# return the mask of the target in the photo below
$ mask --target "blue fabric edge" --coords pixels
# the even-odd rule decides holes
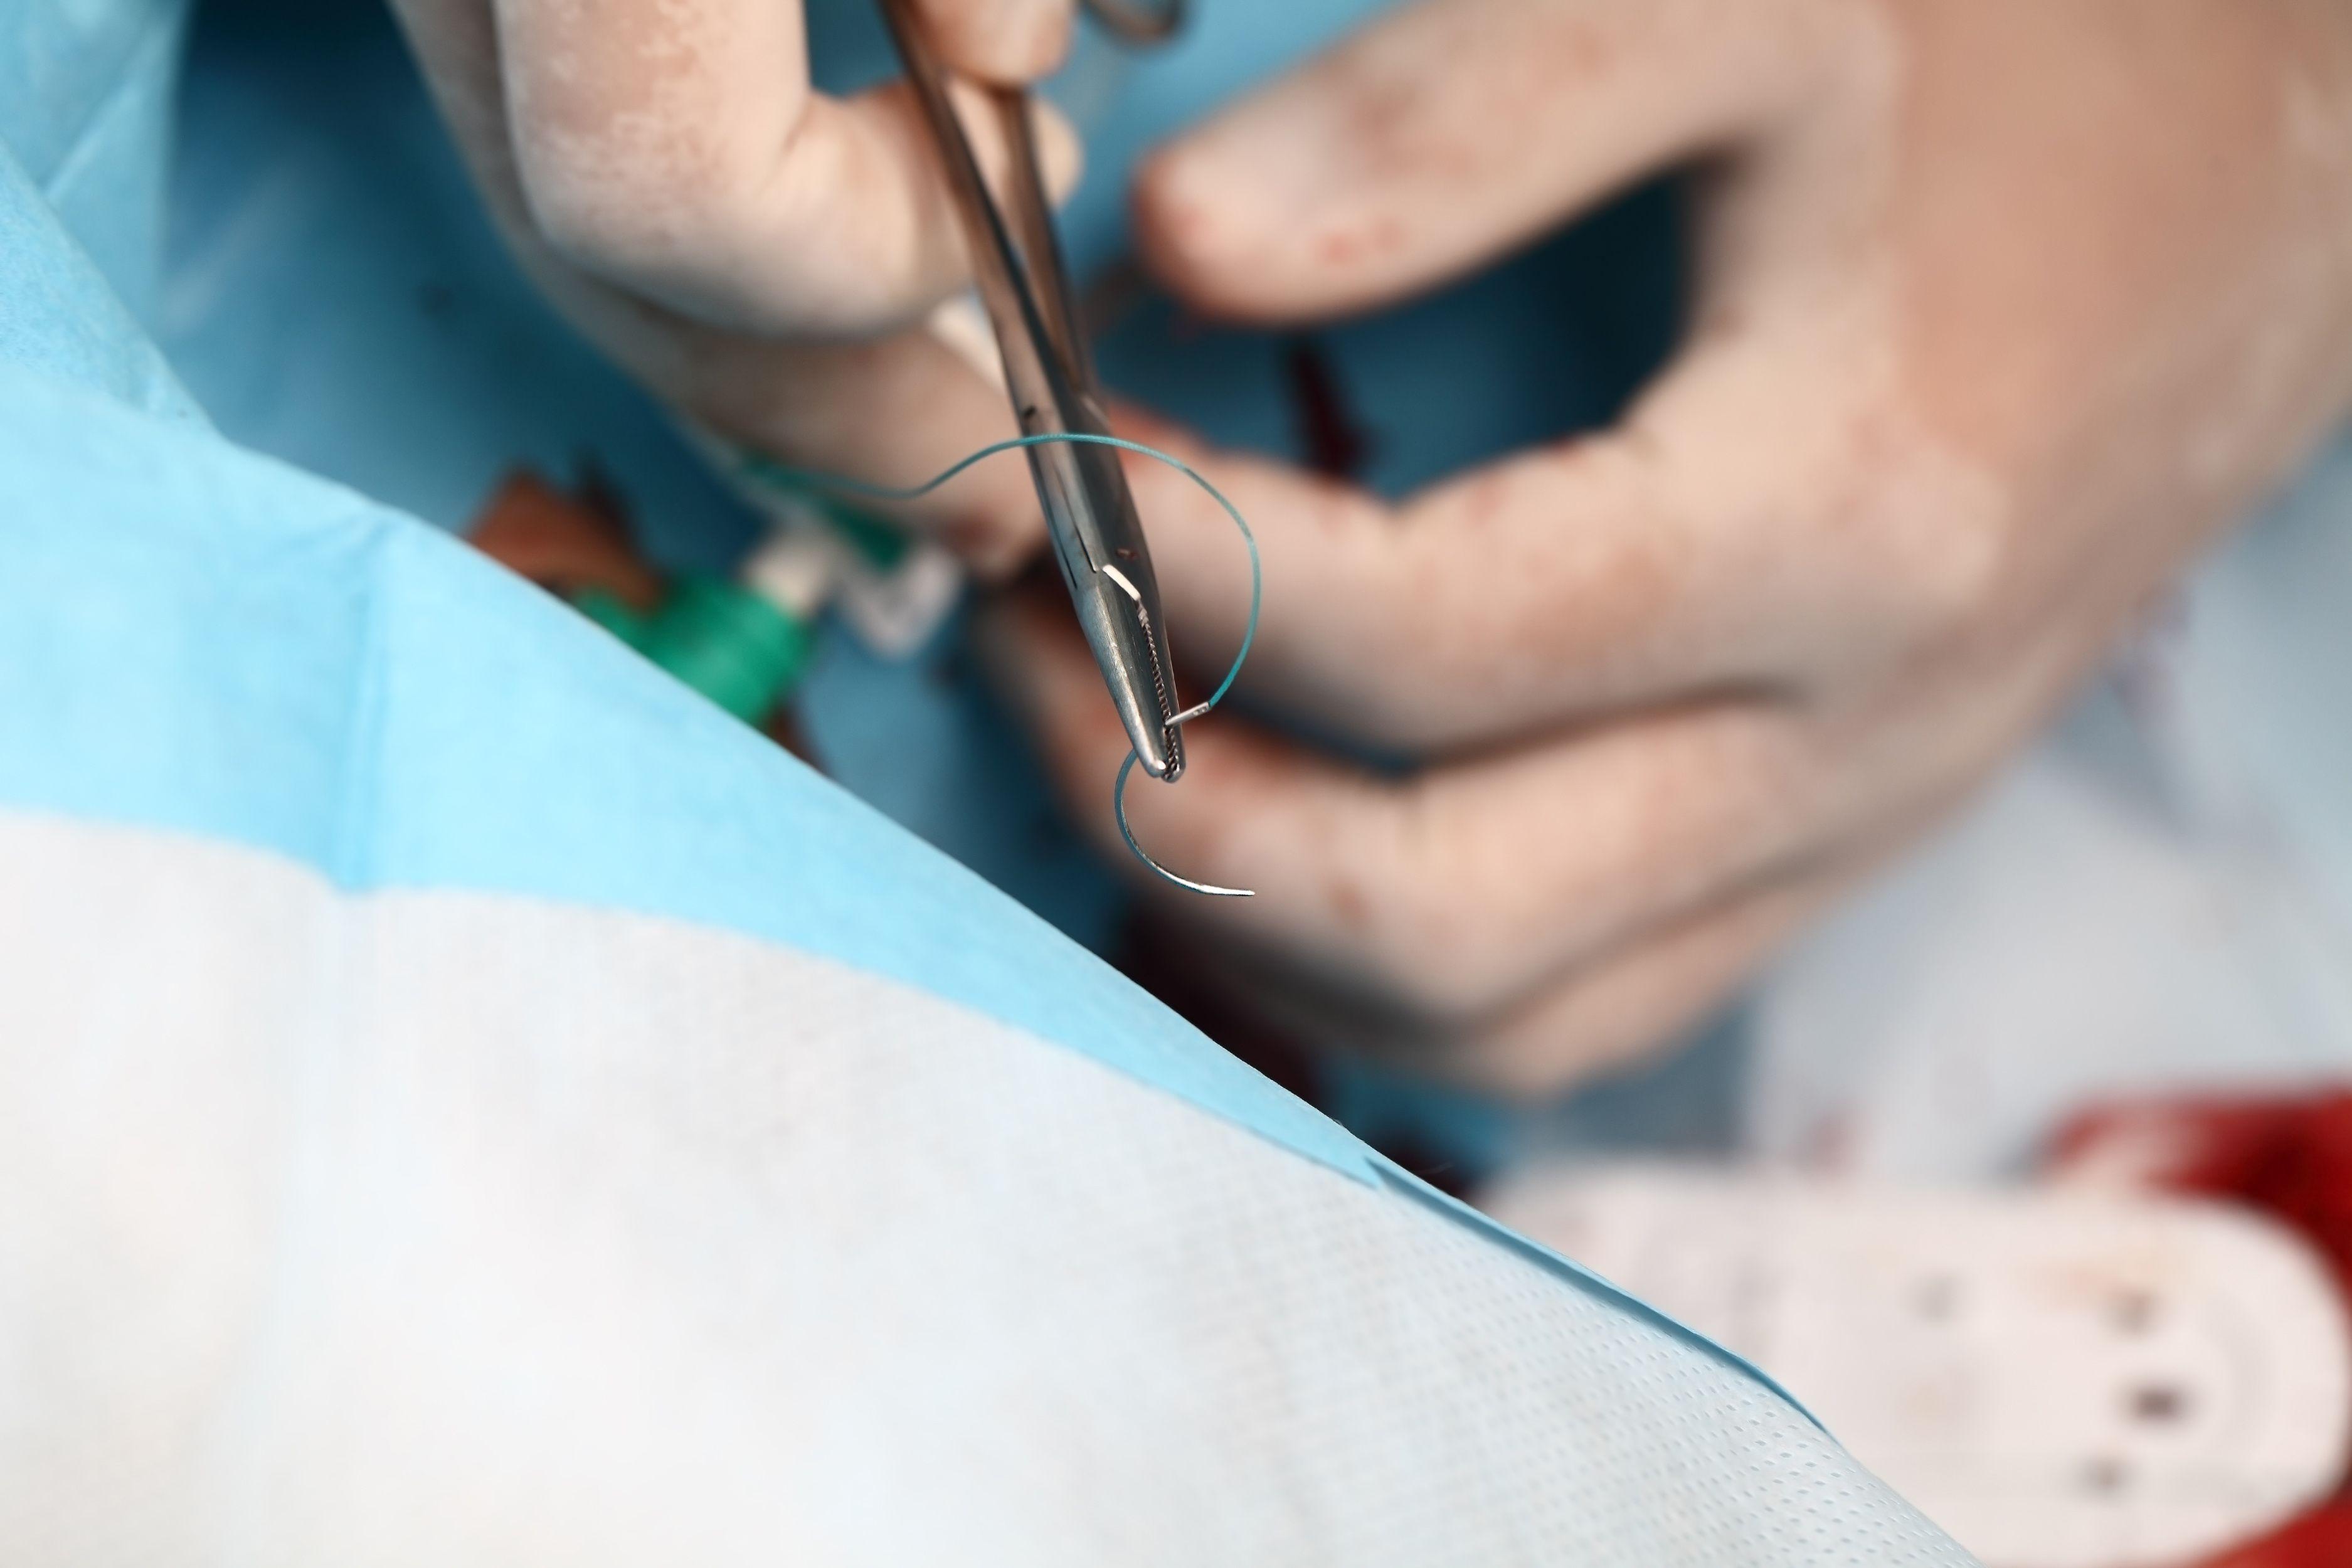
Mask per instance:
[[[0,621],[0,799],[70,816],[176,829],[289,856],[348,889],[444,888],[545,898],[679,920],[791,946],[935,994],[1102,1063],[1358,1181],[1400,1194],[1606,1300],[1804,1407],[1742,1359],[1580,1267],[1429,1188],[1212,1043],[1119,975],[953,861],[915,840],[556,603],[429,526],[175,419],[37,371],[0,365],[1,447],[20,447],[0,482],[18,525],[0,533],[0,580],[36,602]],[[636,745],[661,753],[664,767],[624,769],[603,795],[589,787],[607,761]],[[500,792],[549,783],[589,796],[555,810]],[[717,812],[717,839],[701,835],[699,806]],[[257,712],[303,735],[253,729]],[[665,789],[681,773],[700,789]],[[615,836],[625,821],[653,838]],[[784,887],[816,896],[781,902]]]

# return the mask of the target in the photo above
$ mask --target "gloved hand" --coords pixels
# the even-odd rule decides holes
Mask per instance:
[[[810,88],[801,5],[781,0],[393,0],[436,96],[511,248],[560,308],[608,353],[692,418],[786,463],[898,486],[921,481],[982,445],[1017,433],[1002,393],[922,325],[929,310],[966,280],[958,221],[912,97],[901,81],[837,100]],[[1071,0],[923,0],[920,8],[947,65],[984,80],[1021,81],[1051,70],[1067,47]],[[949,493],[898,510],[937,526],[982,568],[1020,559],[1043,530],[1023,464],[986,464]],[[1076,182],[1079,150],[1067,124],[1041,104],[1038,132],[1048,183],[1058,197]],[[983,162],[1002,157],[1002,147],[982,142]]]
[[[1177,786],[1129,790],[1139,837],[1182,874],[1259,891],[1231,903],[1150,889],[1222,952],[1205,974],[1261,1011],[1496,1088],[1541,1091],[1643,1049],[1708,1009],[1858,876],[1948,808],[2038,726],[2189,557],[2291,469],[2352,393],[2352,5],[2329,0],[1423,0],[1160,152],[1135,192],[1143,256],[1186,301],[1233,319],[1280,323],[1362,310],[1445,282],[1654,170],[1694,168],[1696,298],[1680,354],[1614,430],[1519,453],[1391,504],[1268,461],[1206,452],[1142,418],[1129,433],[1190,454],[1246,511],[1263,538],[1266,608],[1244,695],[1313,731],[1417,758],[1409,777],[1377,776],[1271,729],[1218,717],[1190,732],[1192,769]],[[1007,609],[987,641],[1076,811],[1113,844],[1106,795],[1126,744],[1066,615]],[[1131,463],[1179,646],[1212,669],[1234,647],[1246,599],[1230,525],[1179,476]]]

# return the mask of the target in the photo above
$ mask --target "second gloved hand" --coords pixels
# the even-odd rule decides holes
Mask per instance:
[[[1271,462],[1212,453],[1141,421],[1127,432],[1191,457],[1245,510],[1264,541],[1266,610],[1243,695],[1312,731],[1417,757],[1410,777],[1376,776],[1270,729],[1220,717],[1193,729],[1186,780],[1129,792],[1138,835],[1183,874],[1260,892],[1229,903],[1150,890],[1220,952],[1208,978],[1275,1017],[1494,1087],[1542,1091],[1648,1047],[1705,1012],[1861,874],[1948,809],[2038,726],[2193,553],[2291,469],[2352,394],[2352,5],[2320,0],[1423,0],[1175,143],[1143,172],[1136,203],[1145,258],[1183,299],[1224,317],[1276,323],[1342,314],[1408,297],[1498,256],[1646,173],[1694,169],[1697,293],[1681,353],[1614,430],[1515,455],[1391,504]],[[1104,791],[1126,745],[1064,616],[1010,608],[988,645],[1076,810],[1112,844]],[[1131,463],[1179,645],[1212,666],[1237,638],[1244,598],[1229,526],[1187,483]]]

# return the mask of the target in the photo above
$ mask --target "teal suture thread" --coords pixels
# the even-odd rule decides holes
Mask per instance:
[[[1076,432],[1050,432],[1007,439],[982,447],[926,481],[911,487],[887,487],[852,479],[794,469],[754,455],[746,458],[746,472],[760,482],[887,501],[908,502],[930,494],[984,459],[1008,451],[1053,443],[1099,445],[1141,455],[1171,467],[1200,487],[1234,521],[1248,551],[1250,568],[1250,601],[1244,633],[1232,664],[1209,698],[1177,715],[1171,724],[1181,725],[1215,709],[1234,685],[1254,642],[1262,606],[1262,563],[1255,536],[1239,509],[1202,473],[1177,457],[1145,444],[1112,436]],[[1218,897],[1250,897],[1253,890],[1215,886],[1181,877],[1161,865],[1140,847],[1129,823],[1124,800],[1128,782],[1139,760],[1131,746],[1113,784],[1114,815],[1124,840],[1137,858],[1167,881],[1197,893]]]

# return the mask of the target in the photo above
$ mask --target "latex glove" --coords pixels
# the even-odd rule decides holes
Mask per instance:
[[[1614,430],[1515,455],[1391,504],[1261,459],[1197,452],[1261,531],[1267,601],[1244,695],[1323,734],[1420,758],[1408,777],[1376,776],[1269,729],[1220,717],[1188,731],[1193,768],[1178,785],[1129,791],[1139,837],[1184,875],[1258,889],[1253,901],[1153,893],[1224,951],[1205,976],[1274,1016],[1507,1089],[1543,1090],[1639,1050],[1704,1014],[1865,869],[1948,809],[2037,727],[2189,558],[2284,475],[2343,407],[2352,384],[2352,5],[2322,0],[1432,0],[1392,16],[1157,154],[1135,190],[1143,255],[1186,300],[1227,317],[1277,323],[1371,308],[1449,280],[1654,170],[1694,164],[1696,299],[1680,354]],[[1064,616],[1011,613],[990,643],[1076,809],[1110,842],[1107,785],[1126,745]],[[1180,647],[1211,668],[1233,647],[1246,599],[1231,526],[1179,477],[1131,463]],[[1139,423],[1145,439],[1192,450],[1175,432]]]
[[[1017,434],[1002,392],[922,325],[929,310],[967,279],[956,216],[912,95],[900,80],[839,100],[809,85],[802,7],[793,0],[392,0],[439,103],[511,248],[562,310],[609,354],[698,422],[791,464],[888,484],[917,483],[984,444]],[[1043,75],[1061,59],[1070,33],[1071,0],[922,0],[945,63],[969,75],[1010,83]],[[900,510],[940,528],[983,568],[1019,559],[1042,532],[1024,464],[987,464],[950,493]],[[1058,196],[1076,182],[1079,151],[1067,124],[1041,103],[1039,135],[1048,182]],[[984,142],[980,154],[992,163],[1003,148]]]

